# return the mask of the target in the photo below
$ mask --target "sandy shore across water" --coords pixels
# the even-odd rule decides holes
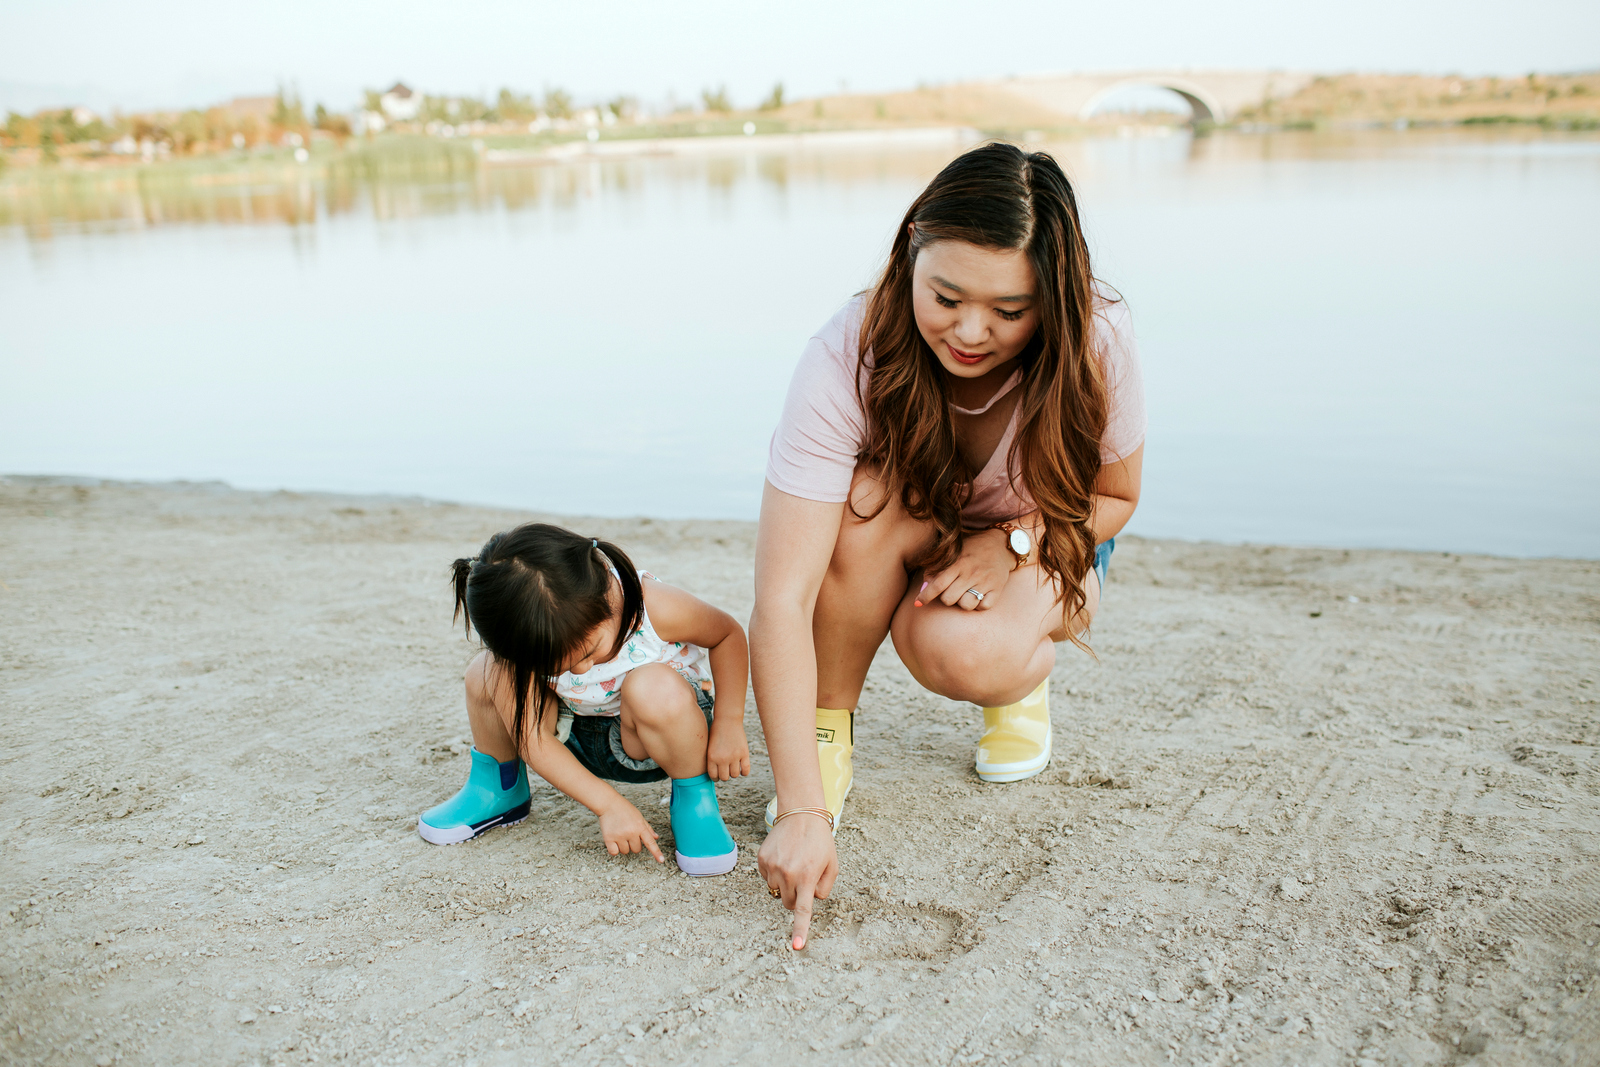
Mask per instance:
[[[468,762],[459,675],[473,648],[450,623],[447,563],[525,514],[417,501],[10,477],[0,482],[0,849],[0,1060],[17,1064],[590,1063],[1600,1064],[1600,563],[1121,540],[1089,658],[1064,646],[1051,685],[1056,761],[1030,782],[988,787],[971,773],[977,710],[925,693],[884,646],[860,706],[856,786],[838,840],[844,874],[804,955],[786,951],[787,917],[753,873],[771,781],[752,709],[756,775],[722,790],[724,812],[745,856],[734,875],[694,881],[642,858],[607,858],[590,814],[541,783],[528,822],[459,847],[436,848],[415,836],[416,814],[458,788]],[[644,567],[746,618],[755,527],[744,523],[569,519],[569,525],[619,540]],[[667,837],[663,787],[622,787]]]

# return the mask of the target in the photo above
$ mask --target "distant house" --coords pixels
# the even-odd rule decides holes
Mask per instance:
[[[279,103],[279,97],[275,95],[265,96],[236,97],[226,105],[226,109],[232,114],[242,118],[251,117],[263,120],[270,120],[276,113]]]
[[[380,96],[380,107],[390,121],[412,121],[418,116],[422,103],[422,98],[403,83],[398,82]]]

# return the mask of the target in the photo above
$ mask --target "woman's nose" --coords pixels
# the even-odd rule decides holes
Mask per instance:
[[[988,331],[980,311],[976,313],[963,313],[959,318],[954,332],[958,342],[963,347],[978,347],[986,341]]]

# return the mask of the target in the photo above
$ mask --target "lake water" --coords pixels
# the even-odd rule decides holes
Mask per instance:
[[[511,168],[457,164],[445,174],[126,185],[49,194],[7,191],[0,205],[0,472],[226,481],[239,486],[394,493],[576,513],[755,518],[767,445],[794,362],[807,337],[874,274],[906,204],[955,150],[766,152],[755,140],[724,155],[619,158]],[[1142,347],[1150,415],[1144,496],[1133,532],[1192,539],[1600,557],[1600,140],[1576,135],[1416,132],[1116,137],[1051,145],[1078,186],[1098,273],[1127,296]]]

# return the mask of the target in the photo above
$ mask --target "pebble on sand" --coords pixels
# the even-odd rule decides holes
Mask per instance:
[[[1295,875],[1285,875],[1279,883],[1279,890],[1286,899],[1297,902],[1303,900],[1310,892],[1310,888],[1302,883]]]

